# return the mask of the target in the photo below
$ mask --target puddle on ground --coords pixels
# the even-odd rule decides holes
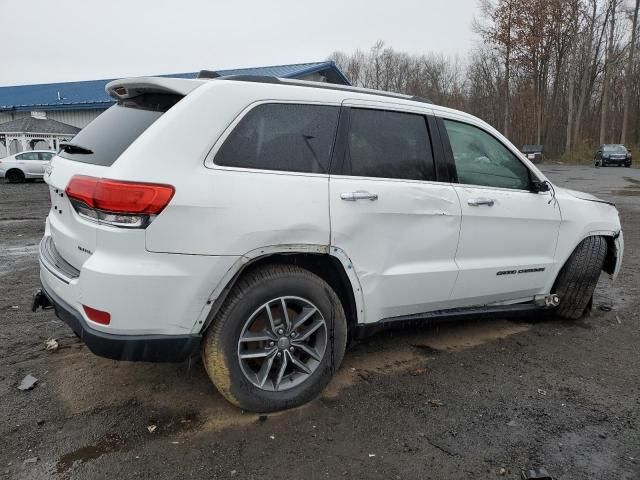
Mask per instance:
[[[66,454],[61,457],[56,466],[56,473],[63,474],[69,471],[75,465],[85,463],[89,461],[94,460],[106,454],[120,450],[124,447],[125,441],[123,437],[115,434],[108,434],[93,445],[84,446]]]
[[[640,189],[630,186],[629,186],[624,189],[616,190],[611,191],[611,194],[615,196],[640,196]]]
[[[635,184],[640,185],[640,180],[632,177],[626,176],[622,177],[627,181],[632,183]]]

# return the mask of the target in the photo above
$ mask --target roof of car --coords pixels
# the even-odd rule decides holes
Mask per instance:
[[[247,75],[236,75],[226,77],[187,79],[181,79],[161,77],[144,77],[126,78],[113,81],[106,85],[105,89],[113,98],[124,99],[149,91],[158,91],[187,95],[199,87],[208,84],[212,86],[230,82],[247,83],[259,86],[261,94],[268,95],[268,87],[279,88],[285,87],[296,88],[305,87],[308,91],[307,100],[329,99],[336,102],[349,101],[362,101],[383,102],[422,110],[429,109],[443,117],[476,124],[492,131],[494,135],[504,138],[497,130],[483,120],[465,112],[433,104],[427,99],[415,96],[386,91],[355,87],[348,85],[338,85],[319,82],[284,78]],[[121,96],[119,87],[126,87]]]
[[[18,155],[26,153],[34,153],[32,152],[39,153],[56,153],[56,152],[52,150],[47,150],[37,149],[35,150],[27,150],[19,152],[18,153],[12,155]]]

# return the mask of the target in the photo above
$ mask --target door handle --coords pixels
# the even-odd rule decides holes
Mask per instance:
[[[494,205],[495,201],[493,199],[485,198],[472,198],[474,199],[469,199],[467,203],[471,206],[478,206],[485,205],[490,207]]]
[[[367,200],[374,201],[378,199],[378,195],[365,191],[357,191],[353,192],[346,192],[341,194],[341,199],[346,201]]]

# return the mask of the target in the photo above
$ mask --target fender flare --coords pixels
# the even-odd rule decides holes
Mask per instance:
[[[274,255],[283,254],[287,255],[304,254],[329,255],[335,258],[339,261],[350,284],[355,302],[356,310],[356,324],[364,324],[365,311],[364,300],[361,285],[351,261],[347,254],[340,248],[325,245],[303,244],[283,244],[256,248],[239,257],[224,275],[222,279],[209,295],[192,329],[192,333],[199,333],[205,331],[211,324],[220,308],[237,281],[247,268],[258,261]]]
[[[613,245],[615,250],[611,252],[613,260],[613,267],[605,270],[614,281],[617,276],[621,266],[623,249],[624,245],[623,241],[622,230],[595,230],[587,232],[578,238],[574,244],[568,255],[556,264],[556,270],[551,281],[546,290],[550,292],[555,284],[562,269],[575,251],[579,244],[587,238],[593,236],[601,236],[606,238],[609,250]],[[607,257],[609,261],[609,251],[608,250]]]

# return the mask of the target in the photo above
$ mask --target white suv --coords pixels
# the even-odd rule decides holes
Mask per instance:
[[[34,150],[19,153],[0,159],[0,178],[5,178],[11,183],[21,183],[28,179],[34,179],[43,178],[46,167],[55,154],[55,152],[44,150]]]
[[[511,313],[547,308],[566,318],[579,318],[588,307],[601,270],[617,276],[623,252],[623,238],[616,208],[588,194],[557,188],[504,137],[478,118],[410,96],[316,83],[273,78],[235,77],[209,80],[138,78],[111,82],[106,89],[118,102],[77,135],[53,160],[45,181],[50,185],[52,205],[40,249],[42,291],[34,298],[34,308],[51,305],[96,354],[117,360],[180,361],[199,351],[209,375],[225,398],[247,410],[268,411],[300,405],[319,393],[339,366],[349,338],[380,326],[425,319]]]

